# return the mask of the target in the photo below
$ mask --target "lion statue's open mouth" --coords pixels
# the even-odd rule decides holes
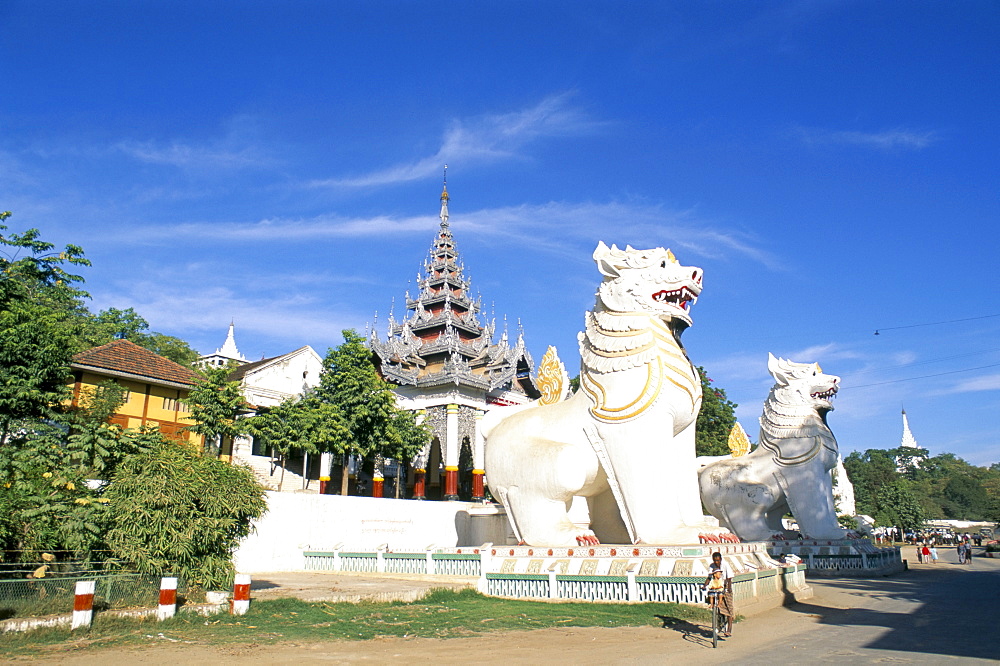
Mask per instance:
[[[666,304],[686,310],[688,309],[689,305],[697,299],[697,295],[692,290],[685,286],[671,291],[661,290],[652,294],[652,299],[658,303]]]
[[[818,392],[810,394],[812,398],[820,400],[824,400],[828,401],[835,397],[839,389],[835,386],[824,392]]]

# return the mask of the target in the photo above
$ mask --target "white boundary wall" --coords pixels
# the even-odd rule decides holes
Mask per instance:
[[[339,545],[348,550],[374,550],[386,543],[390,551],[422,551],[432,545],[437,547],[476,546],[486,543],[505,544],[514,542],[503,508],[475,503],[402,500],[380,498],[267,492],[268,512],[255,523],[256,532],[243,541],[234,555],[235,568],[242,573],[293,571],[304,571],[303,551],[332,550]]]

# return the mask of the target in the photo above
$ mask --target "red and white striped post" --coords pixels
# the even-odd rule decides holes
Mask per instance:
[[[75,587],[74,607],[73,611],[71,627],[74,630],[81,627],[89,627],[91,623],[93,615],[93,602],[95,591],[96,581],[77,581]]]
[[[248,611],[250,603],[250,593],[251,577],[247,574],[236,574],[234,581],[234,588],[231,609],[232,614],[237,615],[243,615]]]
[[[176,611],[177,595],[177,587],[178,579],[175,577],[162,577],[159,596],[159,604],[157,612],[157,616],[158,620],[164,620],[174,616]]]

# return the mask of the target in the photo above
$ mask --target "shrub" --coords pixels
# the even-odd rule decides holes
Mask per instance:
[[[106,493],[110,523],[106,538],[109,547],[118,561],[141,573],[181,576],[188,584],[207,589],[226,589],[231,585],[234,572],[231,558],[240,541],[252,532],[252,522],[266,511],[264,488],[256,481],[249,467],[232,465],[194,452],[177,444],[165,444],[148,453],[129,456],[116,472]]]

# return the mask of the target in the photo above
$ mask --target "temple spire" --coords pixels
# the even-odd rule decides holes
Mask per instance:
[[[447,189],[447,165],[444,165],[443,188],[440,200],[441,200],[441,209],[440,213],[441,225],[443,227],[448,227],[448,217],[449,219],[448,207],[449,195]]]
[[[904,407],[902,410],[903,432],[900,447],[919,448],[917,443],[911,431],[909,426],[906,412]]]

